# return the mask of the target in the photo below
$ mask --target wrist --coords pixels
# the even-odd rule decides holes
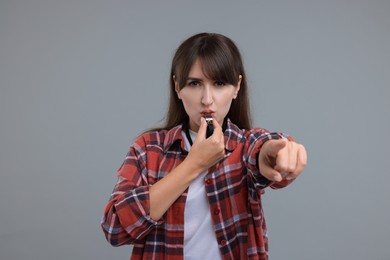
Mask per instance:
[[[192,174],[196,177],[200,174],[207,169],[207,168],[200,163],[190,157],[188,157],[182,162],[181,166],[190,174]]]

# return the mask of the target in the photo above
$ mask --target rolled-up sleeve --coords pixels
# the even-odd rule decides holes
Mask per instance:
[[[259,153],[264,143],[269,140],[286,139],[292,141],[293,139],[288,135],[282,133],[276,132],[270,132],[264,129],[259,128],[255,128],[248,132],[246,141],[247,143],[247,147],[244,159],[247,167],[249,176],[253,182],[254,187],[257,189],[263,189],[269,186],[275,189],[282,188],[288,185],[290,182],[284,179],[280,182],[273,182],[265,178],[261,173],[258,166],[258,159]]]
[[[132,244],[141,240],[157,225],[162,223],[162,220],[156,221],[150,218],[149,201],[149,188],[145,158],[145,150],[142,141],[138,140],[131,148],[118,172],[118,180],[115,186],[109,201],[105,209],[101,224],[104,233],[109,243],[116,247],[124,244]]]

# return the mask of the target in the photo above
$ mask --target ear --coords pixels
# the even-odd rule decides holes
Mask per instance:
[[[234,92],[235,90],[233,97],[233,99],[236,99],[240,89],[242,79],[242,75],[239,75],[239,79],[237,85],[236,84],[235,89]]]
[[[181,99],[180,94],[180,88],[178,82],[177,83],[176,78],[174,74],[173,76],[173,81],[175,86],[175,90],[179,99]]]

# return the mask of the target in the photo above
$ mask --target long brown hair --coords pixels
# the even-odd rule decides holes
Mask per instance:
[[[188,115],[187,115],[182,102],[178,97],[175,88],[174,76],[179,85],[180,89],[184,88],[190,69],[197,58],[202,63],[203,72],[208,78],[219,80],[229,84],[238,85],[239,75],[242,76],[240,88],[237,98],[233,100],[227,116],[234,124],[243,129],[251,129],[251,119],[246,76],[240,52],[232,40],[223,35],[215,33],[200,33],[190,37],[179,46],[173,58],[170,76],[170,97],[168,110],[165,119],[165,126],[153,130],[170,129],[188,120]]]

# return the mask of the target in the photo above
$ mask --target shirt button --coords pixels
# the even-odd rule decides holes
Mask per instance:
[[[220,241],[220,243],[222,246],[226,245],[227,241],[224,239]]]
[[[214,210],[214,214],[217,215],[221,212],[220,211],[219,208],[215,208]]]
[[[210,179],[208,179],[205,181],[207,185],[210,185],[212,182],[212,180]]]

